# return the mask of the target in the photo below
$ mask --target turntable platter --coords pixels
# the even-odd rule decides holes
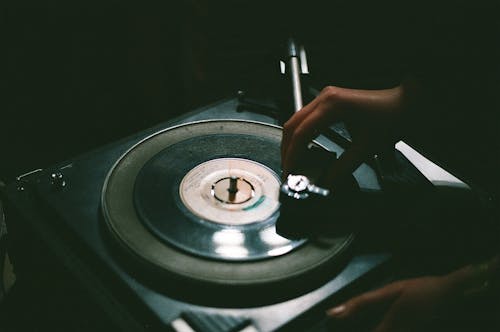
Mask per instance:
[[[189,123],[160,131],[136,144],[118,160],[109,173],[102,191],[102,209],[105,223],[114,240],[131,256],[154,274],[180,277],[184,279],[216,285],[253,286],[300,278],[333,264],[342,257],[353,238],[353,234],[325,239],[319,244],[313,241],[286,239],[276,234],[275,224],[279,211],[278,193],[279,189],[281,127],[255,122],[232,120],[214,120]]]

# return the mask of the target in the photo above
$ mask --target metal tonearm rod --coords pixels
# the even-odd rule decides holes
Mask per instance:
[[[288,39],[287,52],[287,59],[286,64],[282,60],[280,64],[281,68],[281,73],[284,74],[288,71],[291,80],[292,88],[292,93],[294,108],[295,113],[296,112],[303,108],[303,99],[302,92],[301,75],[309,74],[306,51],[303,45],[298,44],[293,38]]]

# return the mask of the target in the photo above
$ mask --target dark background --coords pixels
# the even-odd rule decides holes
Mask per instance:
[[[499,30],[497,6],[492,3],[443,2],[439,5],[420,2],[397,4],[390,2],[348,1],[217,1],[197,0],[149,2],[28,0],[24,1],[4,1],[1,6],[0,28],[2,32],[1,54],[0,151],[0,178],[6,180],[27,171],[69,158],[158,123],[199,106],[234,94],[237,89],[274,93],[268,83],[273,75],[285,41],[290,34],[300,38],[308,48],[313,82],[319,88],[328,84],[362,88],[380,88],[396,85],[406,73],[411,73],[420,77],[426,92],[420,106],[421,111],[408,128],[408,139],[459,174],[471,178],[491,190],[498,188],[499,136],[497,92],[498,88]]]
[[[493,195],[498,195],[500,160],[499,90],[500,28],[498,6],[491,2],[441,1],[437,4],[424,1],[403,1],[399,4],[386,1],[273,1],[225,0],[143,1],[122,1],[5,0],[0,3],[0,178],[9,182],[15,176],[36,168],[43,168],[157,124],[195,108],[234,94],[239,88],[260,96],[273,95],[277,60],[289,35],[300,37],[309,51],[312,83],[318,88],[330,84],[348,87],[376,89],[397,85],[406,74],[415,75],[421,83],[422,93],[416,112],[404,127],[405,138],[448,169],[488,190]],[[27,303],[38,306],[29,292],[19,300],[23,313]]]

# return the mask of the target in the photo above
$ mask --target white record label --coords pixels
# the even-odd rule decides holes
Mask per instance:
[[[239,158],[220,158],[207,161],[196,166],[185,175],[180,184],[180,198],[189,211],[203,219],[217,223],[228,225],[243,225],[266,220],[279,208],[279,194],[280,182],[276,173],[269,168],[255,161]]]

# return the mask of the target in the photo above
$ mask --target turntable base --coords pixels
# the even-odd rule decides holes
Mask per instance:
[[[388,261],[389,255],[382,253],[359,253],[353,247],[352,235],[331,239],[327,242],[300,241],[284,242],[287,252],[281,247],[272,255],[260,245],[253,247],[259,255],[214,255],[197,247],[191,251],[181,245],[182,238],[163,236],[165,228],[185,227],[170,223],[172,219],[181,225],[190,224],[213,240],[215,235],[204,229],[248,235],[260,229],[271,229],[276,212],[272,207],[241,223],[213,213],[197,209],[199,202],[188,202],[191,188],[180,186],[181,181],[192,181],[190,171],[195,171],[220,191],[207,199],[220,199],[218,209],[238,209],[237,204],[250,204],[249,197],[259,203],[258,192],[267,190],[265,185],[256,184],[257,179],[279,182],[279,154],[259,145],[247,144],[246,149],[236,153],[228,137],[237,138],[238,146],[246,146],[240,141],[260,142],[275,150],[279,147],[280,133],[275,120],[263,115],[237,111],[238,100],[230,99],[192,113],[69,161],[25,175],[1,190],[6,200],[12,232],[36,238],[42,249],[29,250],[34,267],[41,257],[51,256],[59,274],[55,278],[70,281],[83,292],[66,292],[74,299],[84,295],[93,301],[95,308],[121,331],[168,330],[178,318],[188,319],[196,331],[208,331],[192,322],[246,322],[258,331],[297,330],[307,331],[306,325],[322,317],[325,306],[339,300],[335,295],[376,276],[378,269]],[[232,199],[216,184],[220,180],[231,182],[224,173],[212,182],[212,173],[195,169],[212,160],[217,164],[235,160],[244,164],[236,175],[251,185],[254,196],[242,185],[242,196]],[[364,164],[354,175],[360,186],[380,191],[374,171]],[[199,141],[193,145],[200,154],[184,149],[185,154],[176,154],[171,166],[163,163],[178,143],[181,148],[189,140]],[[220,145],[220,153],[213,153],[215,144],[202,145],[200,136],[229,144],[229,153]],[[267,173],[260,177],[246,177],[248,162]],[[317,143],[340,154],[341,147],[321,136]],[[226,245],[240,245],[241,235],[222,237]],[[51,274],[50,270],[31,271],[25,264],[23,273]],[[155,171],[163,167],[173,172],[171,178]],[[159,199],[141,200],[142,193]],[[199,234],[187,232],[186,237],[198,238]],[[165,210],[160,193],[170,206]],[[210,155],[202,154],[203,149],[211,150]],[[192,162],[186,166],[184,157]]]

